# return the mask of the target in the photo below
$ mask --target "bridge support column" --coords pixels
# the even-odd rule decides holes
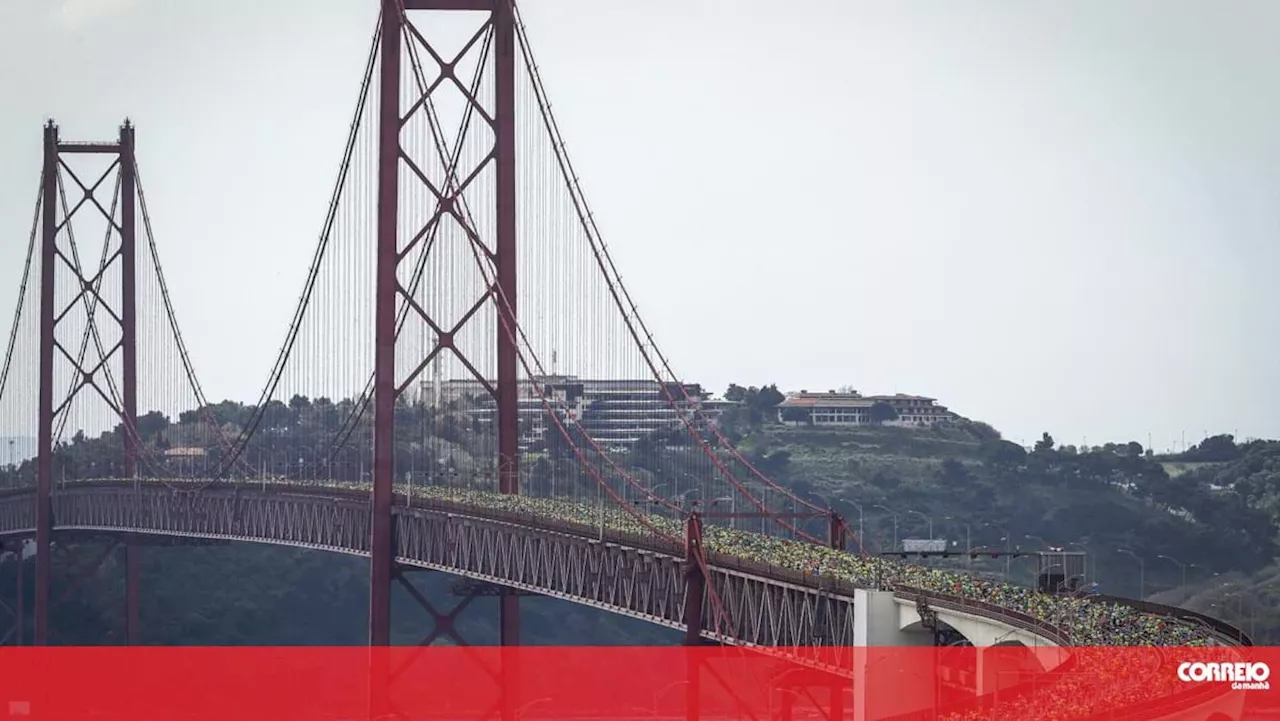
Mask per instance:
[[[787,687],[780,688],[779,713],[781,721],[793,721],[794,690]],[[832,721],[836,721],[839,718],[833,714],[829,717]]]
[[[127,121],[120,129],[119,143],[120,163],[121,246],[122,300],[121,306],[122,398],[121,408],[124,450],[124,478],[133,480],[137,491],[139,481],[136,468],[140,442],[137,430],[137,394],[136,281],[135,130]],[[126,604],[126,640],[129,645],[137,645],[140,641],[138,576],[138,548],[132,540],[125,541]]]
[[[0,637],[0,645],[8,644],[18,646],[23,645],[23,638],[25,626],[25,610],[24,606],[25,586],[23,552],[25,539],[19,539],[11,544],[0,543],[0,552],[11,552],[16,555],[15,582],[15,605],[11,610],[12,625],[4,629],[4,633]]]
[[[386,646],[390,644],[391,589],[394,561],[392,506],[393,502],[396,380],[396,330],[398,249],[398,216],[401,116],[401,68],[403,17],[399,0],[383,0],[381,20],[379,138],[375,307],[373,454],[370,555],[369,645]],[[381,716],[387,710],[375,705],[374,713]]]
[[[686,627],[685,646],[701,646],[701,634],[703,630],[704,604],[706,579],[702,566],[702,522],[700,513],[693,512],[686,521],[686,543],[684,569],[685,586],[683,601],[683,622]]]
[[[497,306],[499,321],[496,325],[497,381],[496,389],[499,492],[506,494],[520,494],[519,406],[517,326],[517,260],[516,91],[516,69],[517,42],[512,4],[504,0],[495,0],[492,13],[494,32],[494,138],[496,198],[495,273],[499,296]],[[500,643],[505,647],[520,644],[519,597],[505,588],[499,602]],[[504,719],[514,718],[514,709],[504,709]]]
[[[828,541],[830,547],[839,550],[845,550],[847,543],[847,527],[843,517],[836,512],[832,511],[829,518]]]
[[[432,629],[419,644],[419,652],[443,637],[460,647],[469,645],[459,632],[456,625],[459,617],[476,598],[493,597],[500,601],[505,594],[517,597],[534,594],[487,583],[465,580],[453,584],[453,595],[460,600],[447,612],[441,612],[407,577],[408,568],[397,566],[394,570],[394,577],[411,597],[432,617]],[[515,718],[523,700],[521,696],[519,654],[515,646],[504,646],[499,656],[499,669],[486,668],[494,677],[499,685],[499,698],[496,708],[503,717]],[[417,657],[416,653],[397,668],[390,670],[389,682],[393,682],[414,663]]]
[[[59,144],[57,128],[51,120],[44,129],[44,156],[42,202],[41,291],[40,316],[40,342],[37,474],[35,500],[35,581],[33,610],[35,615],[34,645],[46,645],[48,634],[49,598],[51,579],[52,490],[53,474],[53,417],[54,413],[53,386],[53,371],[56,321],[55,270],[59,261],[57,248]]]
[[[1044,673],[1044,669],[1032,650],[1024,646],[1018,644],[992,646],[976,649],[976,667],[974,676],[975,694],[980,696],[995,693],[1014,686],[1039,674]]]
[[[854,632],[853,718],[857,721],[864,721],[933,708],[938,687],[933,659],[933,635],[926,631],[902,631],[899,605],[891,591],[856,590],[855,594],[856,614]]]
[[[126,541],[125,545],[126,619],[126,639],[129,646],[136,646],[141,644],[139,577],[140,547],[131,541]]]
[[[695,721],[700,717],[701,681],[701,659],[696,649],[702,645],[702,637],[704,613],[704,599],[706,595],[706,576],[703,570],[702,521],[700,513],[694,511],[686,521],[686,540],[684,576],[685,580],[682,617],[686,628],[685,642],[686,649],[686,677],[685,692],[686,720]]]
[[[15,644],[20,646],[25,644],[26,613],[25,602],[26,595],[25,590],[25,554],[26,539],[21,539],[17,542],[16,551],[18,563],[16,574],[17,582],[17,590],[15,616]]]

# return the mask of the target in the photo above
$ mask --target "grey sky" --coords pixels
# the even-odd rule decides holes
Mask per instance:
[[[1135,439],[1161,448],[1208,431],[1279,437],[1280,249],[1280,4],[1271,1],[879,2],[800,0],[795,2],[526,0],[522,6],[556,112],[596,213],[641,309],[682,376],[722,389],[729,381],[926,394],[1027,442],[1046,429],[1065,442]],[[71,139],[108,139],[126,114],[138,124],[140,162],[174,300],[208,396],[252,400],[279,346],[323,218],[376,11],[373,0],[162,0],[3,0],[0,20],[0,318],[10,319],[40,163],[40,125],[52,115]]]

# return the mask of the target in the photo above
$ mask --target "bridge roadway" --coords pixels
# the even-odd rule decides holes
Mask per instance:
[[[618,529],[617,519],[591,524],[438,497],[406,494],[401,486],[394,511],[397,560],[404,565],[437,570],[572,601],[676,629],[684,630],[685,550],[682,542]],[[370,523],[368,491],[353,484],[285,481],[226,482],[90,480],[59,484],[52,495],[54,530],[217,539],[277,544],[362,556],[369,555]],[[828,667],[833,651],[852,654],[852,648],[886,643],[864,616],[890,596],[835,579],[757,563],[708,551],[708,582],[722,603],[702,603],[702,635],[710,640],[742,646],[812,649],[814,662]],[[1028,645],[1052,647],[1070,645],[1065,633],[1044,621],[1016,611],[973,600],[899,587],[892,592],[896,630],[903,630],[931,615],[967,632],[976,646],[991,645],[1011,635]],[[0,537],[28,536],[35,532],[35,491],[27,488],[0,491]],[[852,668],[853,658],[838,660],[842,668]]]

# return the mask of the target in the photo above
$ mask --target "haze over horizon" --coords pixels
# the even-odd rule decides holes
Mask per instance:
[[[1135,440],[1163,451],[1217,433],[1280,438],[1280,411],[1269,401],[1280,386],[1280,286],[1269,277],[1280,264],[1280,45],[1280,6],[1272,2],[994,2],[807,0],[786,8],[755,2],[653,2],[642,11],[585,0],[523,0],[522,9],[567,145],[623,276],[677,372],[722,394],[728,383],[927,395],[1026,444],[1047,430],[1061,443]],[[0,6],[0,83],[9,93],[0,111],[0,323],[6,332],[17,293],[40,165],[40,126],[54,117],[68,140],[110,140],[126,115],[135,123],[151,214],[179,320],[208,398],[254,402],[289,323],[331,192],[377,7],[358,0],[232,0],[216,5],[136,0],[16,0]]]

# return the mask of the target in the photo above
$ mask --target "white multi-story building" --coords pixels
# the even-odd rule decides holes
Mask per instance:
[[[872,423],[871,408],[880,402],[892,408],[897,415],[896,420],[886,421],[883,425],[908,426],[927,426],[956,417],[945,407],[937,404],[936,399],[915,395],[900,394],[864,396],[855,391],[843,392],[812,393],[803,390],[798,393],[792,393],[778,406],[779,420],[790,425],[868,425]]]
[[[549,425],[548,406],[563,418],[573,419],[602,447],[627,448],[645,436],[658,431],[683,428],[682,417],[693,419],[699,409],[706,418],[718,411],[704,402],[705,393],[698,384],[664,384],[654,380],[582,379],[574,376],[558,375],[521,380],[518,393],[522,444],[528,447],[544,439]],[[496,411],[496,403],[484,384],[474,379],[453,379],[442,381],[426,381],[421,386],[421,399],[424,404],[454,409],[476,419],[491,423]]]

